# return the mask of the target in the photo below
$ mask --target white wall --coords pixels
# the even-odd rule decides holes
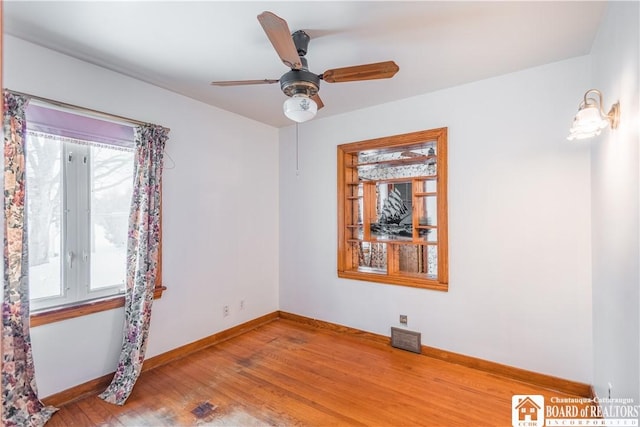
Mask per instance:
[[[299,177],[295,171],[295,128],[289,127],[280,131],[280,309],[385,335],[398,323],[399,313],[408,315],[408,328],[422,332],[423,344],[586,383],[592,382],[590,176],[589,147],[565,140],[573,115],[589,81],[589,57],[581,57],[346,114],[304,123],[299,127]],[[336,278],[337,227],[336,200],[336,144],[444,126],[449,128],[450,287],[447,293]]]
[[[639,345],[640,327],[640,261],[639,220],[640,216],[639,153],[640,134],[639,92],[640,8],[638,2],[610,2],[592,49],[593,86],[603,92],[607,110],[616,100],[620,101],[621,115],[619,129],[612,131],[608,129],[591,142],[592,158],[592,171],[593,298],[594,348],[594,384],[599,397],[607,397],[609,382],[612,386],[612,397],[634,398],[637,405],[640,401]]]
[[[167,151],[175,163],[175,169],[165,170],[163,194],[163,277],[168,290],[154,305],[147,357],[153,356],[278,309],[278,133],[276,129],[101,68],[88,64],[9,36],[4,37],[4,85],[8,88],[165,126],[171,128]],[[33,328],[32,333],[38,388],[43,397],[114,371],[120,346],[123,309],[118,309]],[[222,318],[222,305],[230,305],[230,316]],[[240,299],[245,299],[245,310],[239,311]],[[209,90],[205,81],[202,90]],[[171,159],[164,164],[171,167]]]

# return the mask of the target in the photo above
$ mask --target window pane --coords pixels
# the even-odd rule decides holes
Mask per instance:
[[[28,135],[26,141],[27,204],[29,261],[30,300],[59,297],[64,295],[62,272],[63,255],[61,232],[63,225],[62,211],[63,191],[61,167],[62,153],[62,145],[60,141],[40,136]]]
[[[435,173],[434,167],[425,163],[418,164],[397,166],[379,165],[374,165],[358,166],[358,173],[359,179],[366,181],[373,180],[387,180],[401,178],[410,178],[418,176],[423,176],[434,175]]]
[[[437,192],[437,183],[436,179],[428,179],[430,180],[425,180],[419,181],[419,185],[418,190],[420,192],[433,192],[433,193]]]
[[[427,197],[421,197],[419,201],[420,204],[419,209],[420,215],[418,220],[419,225],[426,225],[437,226],[437,196],[429,196]]]
[[[358,177],[362,180],[380,180],[435,175],[437,171],[436,141],[423,143],[418,147],[409,149],[403,148],[399,148],[395,150],[369,150],[358,153]]]
[[[399,251],[399,272],[403,273],[422,274],[427,272],[426,248],[422,245],[399,245],[398,249]]]
[[[425,142],[412,148],[401,147],[391,150],[387,149],[379,150],[369,150],[358,152],[358,163],[368,163],[391,162],[398,160],[405,160],[419,157],[421,162],[425,156],[436,156],[437,142],[435,141],[430,142]]]
[[[91,161],[90,178],[91,210],[90,233],[90,290],[115,286],[124,287],[126,272],[126,260],[128,221],[133,182],[133,168],[134,152],[116,150],[99,146],[92,146],[90,154]]]
[[[400,273],[417,274],[425,274],[430,278],[435,279],[437,276],[437,246],[433,245],[408,245],[398,245],[398,269]]]
[[[386,273],[387,271],[387,245],[384,243],[360,242],[354,242],[354,251],[353,249],[354,256],[358,256],[357,266],[358,264],[358,271]]]
[[[438,274],[438,247],[434,245],[430,245],[426,247],[428,252],[427,261],[427,273],[431,278],[436,278]]]

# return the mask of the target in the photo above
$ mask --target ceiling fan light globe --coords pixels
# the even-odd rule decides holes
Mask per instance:
[[[298,123],[304,122],[314,118],[317,112],[317,105],[315,101],[308,96],[303,94],[295,94],[286,100],[283,105],[283,110],[286,117]]]

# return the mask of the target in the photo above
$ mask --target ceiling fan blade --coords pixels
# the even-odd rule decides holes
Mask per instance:
[[[251,80],[229,81],[215,81],[211,82],[211,85],[218,86],[236,86],[247,85],[266,84],[270,84],[277,83],[280,81],[277,79],[265,79],[261,80]]]
[[[318,111],[319,110],[324,107],[324,104],[318,94],[315,95],[311,97],[311,99],[316,102],[317,106]]]
[[[382,62],[327,70],[322,74],[321,78],[328,83],[345,82],[377,79],[392,78],[399,70],[399,66],[392,61]]]
[[[292,69],[300,69],[302,65],[301,61],[291,35],[287,22],[271,12],[265,11],[257,17],[271,43],[281,59],[283,63]]]

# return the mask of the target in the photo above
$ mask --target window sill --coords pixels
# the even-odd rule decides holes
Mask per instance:
[[[34,327],[95,313],[113,309],[124,306],[125,296],[119,296],[106,299],[85,303],[68,307],[56,308],[31,314],[30,319],[30,326]],[[160,299],[162,295],[163,291],[168,288],[161,286],[154,289],[154,299]]]
[[[358,271],[338,271],[338,277],[348,279],[358,280],[410,287],[448,292],[448,283],[440,282],[436,280],[427,279],[405,275],[394,275],[370,273]]]

